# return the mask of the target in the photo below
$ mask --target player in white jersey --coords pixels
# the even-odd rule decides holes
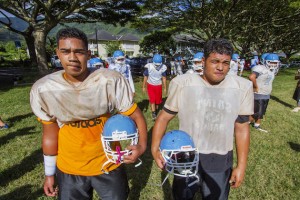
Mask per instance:
[[[181,56],[177,56],[179,57],[175,58],[175,62],[176,74],[178,75],[182,75],[183,73],[182,69],[183,65],[183,61]]]
[[[272,84],[275,77],[276,72],[279,67],[280,61],[278,55],[273,53],[269,53],[263,60],[264,60],[264,64],[257,65],[252,68],[252,72],[249,77],[253,84],[254,96],[254,115],[252,115],[251,120],[251,121],[255,128],[264,132],[268,132],[260,127],[261,123],[261,121],[266,112],[268,104],[272,90]]]
[[[252,84],[249,80],[236,76],[226,76],[228,72],[233,48],[231,44],[225,39],[215,39],[207,42],[204,46],[204,70],[203,75],[195,74],[186,74],[178,76],[171,81],[169,87],[168,97],[163,109],[158,116],[153,129],[151,150],[155,161],[159,168],[164,169],[165,162],[161,155],[159,148],[160,142],[166,130],[168,124],[178,113],[179,125],[179,129],[191,135],[195,144],[199,151],[199,176],[201,181],[197,184],[189,188],[188,183],[195,181],[191,178],[190,182],[186,182],[186,178],[174,176],[173,185],[173,196],[175,200],[182,199],[193,199],[194,195],[200,187],[202,191],[202,199],[228,199],[230,187],[236,188],[240,186],[244,178],[246,169],[250,138],[249,123],[249,115],[253,115],[253,91]],[[233,144],[235,140],[237,155],[237,166],[232,169],[233,165]]]
[[[203,54],[204,56],[203,52],[199,52],[195,54],[193,60],[192,59],[193,64],[191,69],[189,69],[186,73],[188,74],[197,73],[201,75],[203,75]]]
[[[128,80],[133,93],[135,93],[135,89],[133,80],[131,72],[130,65],[125,63],[125,56],[123,52],[119,50],[118,50],[113,53],[114,63],[111,63],[108,68],[109,69],[114,70],[119,72]]]
[[[245,59],[240,59],[239,73],[239,76],[243,76],[242,75],[244,69],[245,63]]]
[[[235,54],[232,55],[232,58],[230,64],[230,69],[228,73],[228,75],[237,75],[239,67],[239,55],[235,53]]]
[[[166,73],[167,69],[166,65],[163,64],[162,60],[162,56],[156,53],[153,57],[153,63],[149,63],[145,65],[144,77],[143,84],[143,91],[145,92],[147,87],[148,96],[152,114],[152,119],[155,120],[158,113],[158,110],[159,106],[162,102],[162,86],[164,89],[165,94],[166,92]]]
[[[171,58],[170,65],[171,71],[171,75],[172,77],[176,76],[177,72],[176,71],[175,59],[173,58]]]
[[[110,173],[105,174],[101,169],[108,159],[105,154],[101,141],[102,130],[104,125],[113,112],[117,111],[128,116],[136,123],[139,133],[139,140],[137,145],[129,145],[126,150],[132,150],[132,154],[124,157],[124,163],[134,163],[145,150],[147,143],[147,129],[145,120],[141,111],[133,101],[133,95],[127,80],[120,73],[106,69],[99,69],[91,73],[87,67],[87,61],[90,57],[90,52],[88,49],[88,40],[86,35],[81,31],[75,28],[66,28],[58,31],[57,36],[57,47],[56,52],[61,62],[64,69],[60,71],[47,75],[35,82],[30,92],[30,103],[32,110],[42,124],[43,128],[42,146],[44,157],[45,176],[44,183],[44,191],[47,196],[54,196],[58,195],[58,199],[62,200],[69,199],[93,199],[93,190],[95,190],[102,199],[127,199],[129,188],[125,170],[123,165],[111,163],[104,169]],[[58,190],[55,188],[58,183]]]

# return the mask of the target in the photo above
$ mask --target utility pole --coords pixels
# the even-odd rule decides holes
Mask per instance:
[[[95,29],[96,37],[96,42],[97,50],[97,54],[99,57],[99,52],[98,39],[97,32],[97,28]]]

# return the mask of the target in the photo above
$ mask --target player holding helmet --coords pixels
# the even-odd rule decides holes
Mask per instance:
[[[145,120],[141,111],[133,101],[133,95],[127,80],[121,74],[111,70],[103,69],[96,70],[92,74],[87,67],[87,61],[90,57],[87,36],[81,31],[75,28],[66,28],[60,30],[57,34],[57,48],[56,52],[65,70],[50,74],[37,81],[33,86],[30,93],[30,103],[33,111],[43,126],[43,131],[42,146],[44,157],[45,172],[44,191],[47,196],[56,196],[60,199],[92,199],[94,189],[102,199],[127,199],[128,193],[128,183],[124,166],[114,163],[110,163],[105,166],[104,170],[109,173],[105,174],[101,169],[107,160],[101,141],[101,135],[103,127],[113,111],[117,111],[130,117],[137,125],[139,132],[139,142],[126,148],[133,153],[124,157],[124,163],[134,163],[138,158],[146,149],[147,131]],[[55,188],[56,178],[58,185],[58,192]]]
[[[155,161],[159,168],[164,169],[166,162],[162,156],[159,147],[168,124],[178,113],[179,125],[179,129],[186,132],[192,137],[196,147],[199,151],[199,170],[200,182],[190,187],[191,193],[185,193],[186,179],[183,177],[176,177],[173,182],[173,196],[175,200],[182,199],[193,199],[194,195],[200,187],[202,192],[202,199],[228,199],[230,185],[235,188],[239,187],[244,179],[247,162],[248,151],[250,139],[249,124],[249,115],[253,114],[253,91],[251,82],[238,76],[226,76],[228,72],[233,48],[231,44],[226,40],[223,39],[209,40],[204,46],[204,68],[203,75],[193,74],[184,74],[173,79],[170,83],[168,97],[162,111],[160,112],[153,128],[151,150]],[[236,144],[237,156],[237,166],[232,169],[233,163],[233,149],[234,135]],[[189,183],[193,181],[192,177]]]
[[[111,63],[108,68],[109,69],[117,71],[123,75],[128,81],[133,93],[135,93],[135,89],[133,80],[131,72],[130,65],[128,64],[126,64],[125,56],[123,52],[120,50],[116,50],[113,55],[114,63]]]
[[[265,53],[266,57],[261,59],[264,64],[262,65],[257,65],[252,68],[252,72],[249,77],[253,84],[254,96],[254,113],[251,118],[251,122],[254,124],[254,128],[264,132],[268,132],[260,127],[261,123],[261,121],[266,112],[268,104],[272,90],[272,84],[279,67],[280,61],[278,55],[273,53],[268,53],[270,54],[266,54]]]

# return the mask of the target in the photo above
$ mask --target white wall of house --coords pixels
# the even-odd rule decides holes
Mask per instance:
[[[122,41],[121,43],[121,47],[125,54],[129,56],[129,57],[133,57],[137,56],[141,54],[140,49],[138,42],[134,41]],[[94,43],[96,43],[96,41],[89,41],[89,49],[93,55],[98,52],[99,58],[100,57],[106,60],[107,56],[107,53],[105,47],[105,46],[108,41],[98,41],[98,45]],[[98,51],[97,50],[98,47]]]
[[[123,41],[121,44],[121,48],[124,50],[125,54],[129,56],[130,57],[134,57],[139,55],[140,53],[140,47],[138,43],[139,42],[131,41]]]

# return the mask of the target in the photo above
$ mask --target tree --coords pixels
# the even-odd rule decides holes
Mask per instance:
[[[60,23],[76,22],[80,23],[84,23],[100,21],[107,23],[114,24],[120,23],[123,26],[128,20],[132,20],[139,10],[138,1],[132,0],[124,0],[120,1],[110,0],[76,0],[70,1],[52,0],[48,1],[34,0],[14,0],[10,1],[4,0],[0,0],[0,9],[4,10],[28,23],[28,27],[23,32],[13,28],[8,16],[5,21],[0,20],[0,23],[6,26],[10,30],[24,36],[29,49],[30,49],[32,44],[35,51],[38,67],[41,73],[45,73],[47,69],[46,50],[45,46],[46,42],[46,37],[50,30]]]
[[[295,43],[295,37],[299,38],[300,28],[299,24],[300,14],[300,0],[283,0],[279,1],[267,0],[183,0],[148,0],[144,5],[143,9],[134,25],[141,30],[163,30],[171,28],[177,33],[183,32],[188,33],[199,39],[205,41],[214,38],[227,38],[232,42],[236,50],[243,54],[250,54],[255,50],[259,52],[272,51],[277,51],[283,49],[287,51],[299,51],[299,42]],[[290,35],[295,33],[294,37],[285,37]],[[288,30],[292,29],[291,34]],[[283,45],[279,47],[279,43]]]
[[[155,31],[150,34],[144,37],[140,44],[141,50],[144,53],[161,53],[166,55],[170,55],[170,51],[175,51],[176,49],[175,41],[172,38],[172,32],[168,31]]]
[[[121,49],[121,45],[120,41],[110,41],[109,43],[108,41],[106,45],[105,43],[105,48],[107,53],[113,55],[114,51],[119,50]]]

